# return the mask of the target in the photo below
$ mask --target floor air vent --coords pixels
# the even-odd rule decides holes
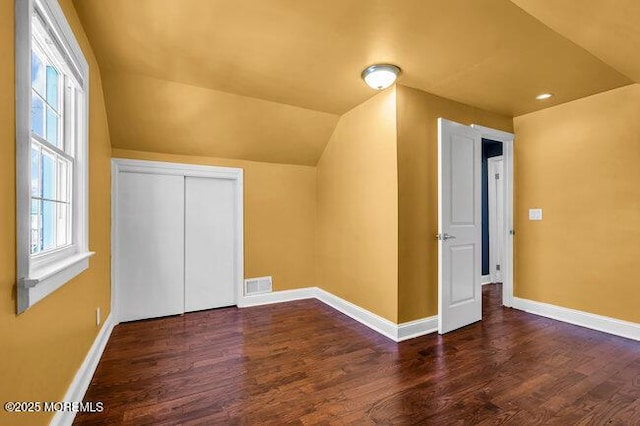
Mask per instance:
[[[245,281],[245,295],[247,296],[259,294],[268,293],[272,291],[272,279],[271,275],[266,277],[263,277],[247,279]]]

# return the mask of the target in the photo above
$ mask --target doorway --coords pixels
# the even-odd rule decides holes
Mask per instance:
[[[475,125],[468,126],[441,118],[438,121],[438,234],[438,307],[439,333],[444,334],[482,319],[482,259],[483,255],[482,234],[482,139],[499,142],[502,146],[502,172],[504,179],[501,189],[503,216],[502,231],[504,241],[494,241],[498,246],[493,253],[501,252],[501,258],[500,271],[503,287],[503,305],[511,306],[513,287],[513,148],[514,138],[513,134]]]
[[[483,138],[482,143],[482,191],[482,284],[497,283],[502,283],[502,254],[504,219],[504,198],[503,143]]]

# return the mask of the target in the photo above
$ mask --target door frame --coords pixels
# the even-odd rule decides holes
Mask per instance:
[[[503,157],[504,189],[503,197],[504,203],[504,224],[503,258],[504,264],[502,292],[503,290],[503,305],[507,307],[512,307],[513,302],[514,276],[514,260],[513,256],[514,252],[513,248],[515,231],[513,218],[514,214],[514,149],[515,135],[510,133],[494,129],[479,125],[473,124],[470,126],[480,131],[482,139],[487,139],[503,143]]]
[[[498,179],[490,177],[496,174],[497,162],[502,164],[501,177],[504,188],[504,155],[498,156],[487,158],[487,172],[489,181],[488,194],[488,219],[489,241],[489,258],[490,266],[489,273],[491,282],[502,282],[502,272],[503,258],[499,259],[501,270],[497,271],[496,263],[498,259],[494,258],[496,251],[496,241],[498,241],[495,234],[500,227],[495,226],[499,223],[495,206],[497,199],[497,194],[494,186],[491,182]],[[502,222],[504,225],[504,216],[505,212],[504,205],[504,191],[503,194]]]
[[[201,177],[219,179],[225,179],[234,181],[235,197],[235,230],[234,277],[235,301],[238,306],[242,306],[244,295],[244,227],[243,168],[195,165],[191,164],[117,158],[111,158],[111,314],[117,324],[119,320],[117,305],[118,279],[117,273],[118,259],[118,174],[125,172],[170,175],[188,177]]]

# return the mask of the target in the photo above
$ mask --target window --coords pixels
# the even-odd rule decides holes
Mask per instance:
[[[16,110],[17,145],[16,172],[17,187],[18,313],[22,312],[58,288],[88,267],[88,259],[92,253],[88,251],[87,218],[87,192],[88,64],[56,0],[27,0],[16,3]]]

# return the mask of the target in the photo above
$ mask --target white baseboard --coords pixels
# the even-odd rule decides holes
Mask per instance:
[[[491,275],[482,275],[481,280],[481,284],[484,285],[489,284],[493,281],[491,279]]]
[[[399,342],[435,332],[438,330],[438,315],[428,317],[408,322],[402,323],[398,325],[398,333],[396,341]]]
[[[385,336],[397,342],[397,335],[398,325],[386,319],[356,305],[322,289],[316,287],[315,291],[317,299],[346,315]]]
[[[84,397],[114,327],[116,325],[111,314],[110,314],[104,322],[89,351],[80,367],[76,373],[62,401],[74,402],[75,401],[82,402]],[[57,411],[51,421],[49,425],[60,426],[65,426],[72,425],[76,413],[72,411]]]
[[[617,319],[545,303],[514,297],[513,300],[513,308],[568,323],[607,333],[635,340],[640,341],[640,324]]]
[[[266,293],[242,297],[237,306],[240,308],[292,301],[313,298],[315,297],[315,287],[307,287],[298,289],[277,291],[269,293]]]
[[[300,289],[279,291],[251,296],[245,296],[237,306],[241,308],[275,303],[314,298],[357,321],[388,338],[396,342],[407,340],[437,331],[437,316],[430,317],[404,323],[397,324],[324,290],[317,287],[309,287]]]

